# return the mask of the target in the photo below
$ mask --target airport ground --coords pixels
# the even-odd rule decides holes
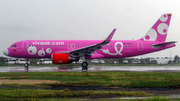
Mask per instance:
[[[20,66],[13,67],[4,66],[6,67],[0,67],[0,71],[4,70],[10,70],[0,73],[0,84],[1,82],[0,91],[0,99],[15,99],[19,98],[23,100],[26,99],[31,99],[35,100],[39,99],[63,99],[61,98],[70,99],[88,99],[111,98],[127,97],[128,96],[132,97],[153,96],[177,96],[174,98],[180,98],[180,71],[179,73],[180,66],[119,66],[95,66],[89,67],[88,71],[81,71],[81,67],[75,67],[77,66],[71,67],[41,67],[39,66],[35,67],[31,67],[29,72],[25,71],[24,67]],[[42,93],[46,91],[48,93]]]

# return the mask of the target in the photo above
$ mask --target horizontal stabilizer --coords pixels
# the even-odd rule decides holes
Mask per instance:
[[[168,42],[157,44],[153,44],[152,47],[155,48],[159,48],[163,46],[169,45],[177,42],[178,41],[170,41],[172,42]]]

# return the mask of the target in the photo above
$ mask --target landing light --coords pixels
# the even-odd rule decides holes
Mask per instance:
[[[13,51],[16,51],[16,48],[14,48]]]

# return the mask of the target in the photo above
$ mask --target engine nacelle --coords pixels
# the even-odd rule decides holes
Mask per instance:
[[[69,54],[65,53],[53,53],[51,56],[53,64],[64,64],[71,63],[73,61],[78,61],[78,59],[76,58],[71,58]]]

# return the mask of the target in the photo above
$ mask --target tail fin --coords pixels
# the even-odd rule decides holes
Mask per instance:
[[[166,39],[167,34],[171,18],[171,15],[173,14],[163,14],[158,20],[151,28],[146,34],[142,39],[141,37],[141,40],[148,41],[157,41],[164,42]]]

